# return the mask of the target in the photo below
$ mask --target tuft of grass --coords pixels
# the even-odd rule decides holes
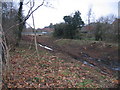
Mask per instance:
[[[75,45],[73,44],[82,45],[87,45],[94,42],[98,42],[100,41],[90,40],[82,40],[70,39],[58,39],[60,40],[56,40],[55,43],[60,46],[66,45],[70,44],[68,45]]]
[[[40,82],[42,79],[38,77],[34,77],[33,80],[33,81],[38,82]]]
[[[102,75],[101,76],[102,79],[106,79],[106,76]]]
[[[34,77],[34,80],[37,82],[39,82],[39,78],[38,77]]]
[[[64,70],[64,71],[60,73],[63,74],[65,76],[67,76],[71,74],[72,73],[68,70]]]
[[[90,79],[86,79],[84,80],[83,81],[76,84],[77,86],[84,87],[85,89],[86,85],[93,83],[92,82],[94,81]]]

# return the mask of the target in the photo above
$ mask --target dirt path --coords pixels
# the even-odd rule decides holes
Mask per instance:
[[[120,61],[118,61],[118,54],[117,50],[118,51],[117,47],[112,46],[112,45],[101,42],[97,43],[95,42],[88,44],[84,45],[80,45],[76,43],[72,43],[72,41],[68,41],[70,42],[62,45],[60,45],[56,42],[60,40],[55,39],[51,37],[47,37],[39,36],[38,38],[37,36],[38,43],[39,43],[43,45],[45,45],[53,49],[54,51],[54,53],[61,53],[65,55],[67,55],[76,60],[78,60],[90,66],[92,66],[96,68],[99,68],[103,74],[112,75],[120,71],[116,70],[113,69],[119,69],[120,67]],[[30,40],[32,38],[30,37],[26,37],[26,40]]]

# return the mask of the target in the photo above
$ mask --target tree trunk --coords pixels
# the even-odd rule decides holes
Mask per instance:
[[[21,39],[21,35],[24,25],[22,13],[23,3],[21,0],[18,13],[19,26],[19,29],[17,35],[18,33],[18,37],[17,40],[18,38],[16,45],[17,46],[19,46],[19,43]]]

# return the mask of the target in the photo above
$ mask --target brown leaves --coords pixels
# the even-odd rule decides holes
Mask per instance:
[[[112,82],[116,84],[120,84],[120,80],[113,80]]]
[[[41,50],[40,57],[42,59],[38,60],[38,58],[34,55],[32,50],[23,49],[19,48],[18,51],[14,52],[13,57],[12,55],[11,60],[10,62],[12,66],[12,69],[10,73],[5,81],[7,84],[9,88],[16,88],[14,87],[21,88],[48,88],[52,87],[63,88],[71,88],[76,87],[74,88],[87,87],[98,87],[99,84],[102,84],[100,83],[95,84],[97,83],[94,81],[99,80],[100,75],[103,76],[98,72],[97,72],[92,68],[88,67],[88,66],[83,64],[80,62],[76,61],[75,63],[69,62],[66,61],[58,56],[56,56],[44,51],[43,53]],[[107,79],[109,80],[109,76],[108,78],[106,76],[106,80]],[[103,79],[103,83],[104,85],[104,81]],[[108,82],[107,82],[108,84],[110,83]],[[115,82],[117,82],[116,80]],[[91,78],[92,77],[94,78]],[[93,79],[95,80],[92,80]]]

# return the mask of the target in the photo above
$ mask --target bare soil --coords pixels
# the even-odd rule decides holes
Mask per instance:
[[[120,82],[119,75],[120,71],[111,69],[114,67],[119,67],[120,63],[118,57],[118,46],[117,46],[113,44],[107,43],[100,41],[101,42],[91,41],[80,40],[62,39],[56,39],[52,37],[46,36],[38,36],[37,39],[37,43],[48,47],[53,49],[53,51],[47,50],[45,48],[41,47],[38,44],[39,50],[39,60],[36,56],[34,46],[34,37],[32,36],[23,36],[21,44],[21,46],[15,49],[15,51],[10,53],[11,55],[10,62],[11,66],[11,70],[8,74],[4,73],[3,74],[4,87],[13,88],[115,88],[119,86]]]
[[[47,36],[38,36],[37,39],[38,43],[43,44],[41,45],[45,45],[53,49],[54,51],[50,53],[61,53],[77,60],[84,61],[86,61],[98,68],[102,70],[104,72],[109,75],[113,75],[115,73],[120,72],[112,69],[114,67],[120,67],[120,62],[118,56],[118,46],[116,46],[113,44],[107,43],[100,41],[101,42],[91,41],[87,43],[86,44],[84,40],[83,44],[82,42],[78,42],[79,40],[77,41],[68,39],[57,39]],[[25,39],[29,41],[34,39],[32,38],[34,37],[29,36],[25,36],[24,40]],[[64,40],[64,42],[62,41]]]

